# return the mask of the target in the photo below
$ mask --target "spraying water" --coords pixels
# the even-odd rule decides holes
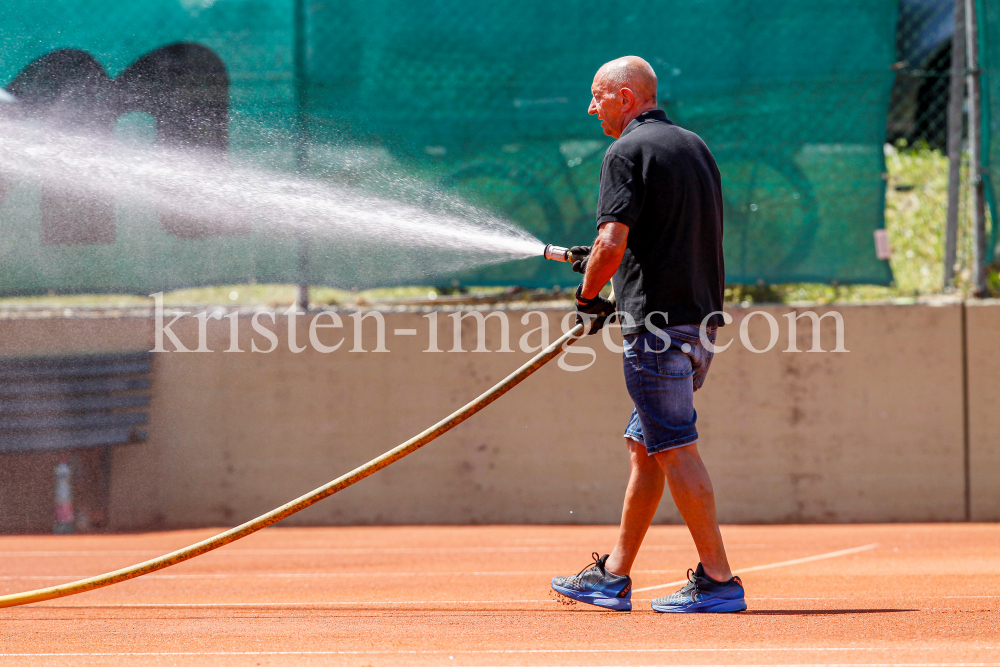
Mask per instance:
[[[97,198],[116,202],[118,206],[146,209],[172,221],[174,233],[182,238],[230,238],[235,249],[248,235],[313,244],[312,260],[341,268],[334,272],[343,285],[386,284],[394,280],[407,281],[483,265],[542,255],[544,243],[509,221],[467,203],[454,196],[425,188],[422,196],[406,201],[331,182],[230,164],[221,156],[158,146],[141,146],[45,124],[0,119],[0,180],[37,183],[64,198],[68,205]],[[412,195],[412,182],[405,188]]]

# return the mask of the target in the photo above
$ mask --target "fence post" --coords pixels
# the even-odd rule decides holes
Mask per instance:
[[[293,43],[295,111],[295,138],[294,153],[296,170],[300,177],[305,177],[308,166],[309,134],[307,113],[308,107],[307,37],[306,30],[306,0],[293,0]],[[309,286],[306,281],[310,253],[309,240],[306,232],[302,231],[298,243],[298,264],[300,281],[297,300],[298,306],[302,311],[309,311]]]
[[[966,48],[965,31],[965,0],[954,0],[954,26],[951,53],[951,68],[947,125],[947,151],[949,163],[947,213],[944,266],[944,289],[953,288],[957,255],[957,235],[960,193],[960,176],[962,153],[964,88],[965,80],[965,52]]]
[[[967,69],[970,171],[973,245],[972,254],[972,278],[974,294],[978,297],[983,296],[985,289],[985,214],[984,185],[981,162],[982,138],[981,88],[978,52],[978,31],[976,5],[976,0],[965,0],[967,51]]]

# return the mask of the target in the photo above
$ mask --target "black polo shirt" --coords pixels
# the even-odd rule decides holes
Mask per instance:
[[[598,225],[615,220],[629,227],[626,252],[613,280],[618,309],[631,315],[636,326],[623,326],[624,335],[646,331],[645,318],[651,313],[650,323],[657,327],[702,323],[711,313],[722,310],[724,285],[723,236],[723,209],[720,172],[710,151],[698,135],[672,124],[662,110],[652,110],[642,114],[628,124],[619,139],[610,146],[603,160],[597,216]],[[708,324],[723,325],[721,316],[715,314]]]

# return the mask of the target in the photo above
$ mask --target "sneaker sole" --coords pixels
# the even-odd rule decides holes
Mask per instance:
[[[729,613],[745,611],[748,608],[744,599],[736,600],[708,600],[682,605],[652,605],[652,609],[657,612],[664,613]]]
[[[609,598],[605,596],[584,594],[554,585],[550,587],[559,594],[571,599],[603,608],[618,611],[632,611],[631,599]]]

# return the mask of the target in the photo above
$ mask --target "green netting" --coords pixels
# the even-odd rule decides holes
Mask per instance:
[[[987,201],[993,221],[997,221],[997,213],[995,194],[999,183],[998,176],[990,168],[990,164],[1000,164],[1000,113],[991,113],[991,108],[1000,103],[1000,77],[992,74],[1000,71],[1000,4],[983,0],[977,0],[978,33],[982,99],[981,109],[982,117],[982,159]],[[984,263],[1000,263],[1000,226],[994,222],[992,228],[990,248],[983,258]]]
[[[892,279],[887,262],[876,260],[872,233],[883,225],[883,146],[895,48],[895,1],[790,3],[780,0],[657,0],[614,11],[593,0],[542,3],[524,0],[494,3],[453,0],[341,0],[308,4],[291,0],[146,0],[137,4],[110,0],[8,1],[0,10],[0,84],[10,88],[35,61],[63,48],[91,55],[110,77],[125,77],[135,62],[175,43],[202,45],[221,60],[229,81],[228,151],[233,155],[266,154],[273,168],[304,168],[318,178],[345,178],[345,155],[363,155],[432,189],[454,192],[510,217],[545,241],[567,246],[592,240],[599,167],[609,140],[586,112],[593,73],[602,62],[627,53],[641,54],[658,70],[660,105],[675,122],[700,134],[715,154],[724,178],[726,281],[747,283],[807,281],[886,284]],[[144,293],[183,286],[258,281],[363,286],[386,282],[373,273],[348,283],[318,240],[305,261],[295,241],[251,236],[181,239],[150,215],[117,207],[118,235],[99,244],[65,243],[46,235],[39,192],[31,183],[0,184],[0,293],[115,291]],[[425,274],[408,277],[413,282],[550,286],[571,280],[564,266],[534,258],[452,276]],[[155,113],[177,113],[169,104]]]

